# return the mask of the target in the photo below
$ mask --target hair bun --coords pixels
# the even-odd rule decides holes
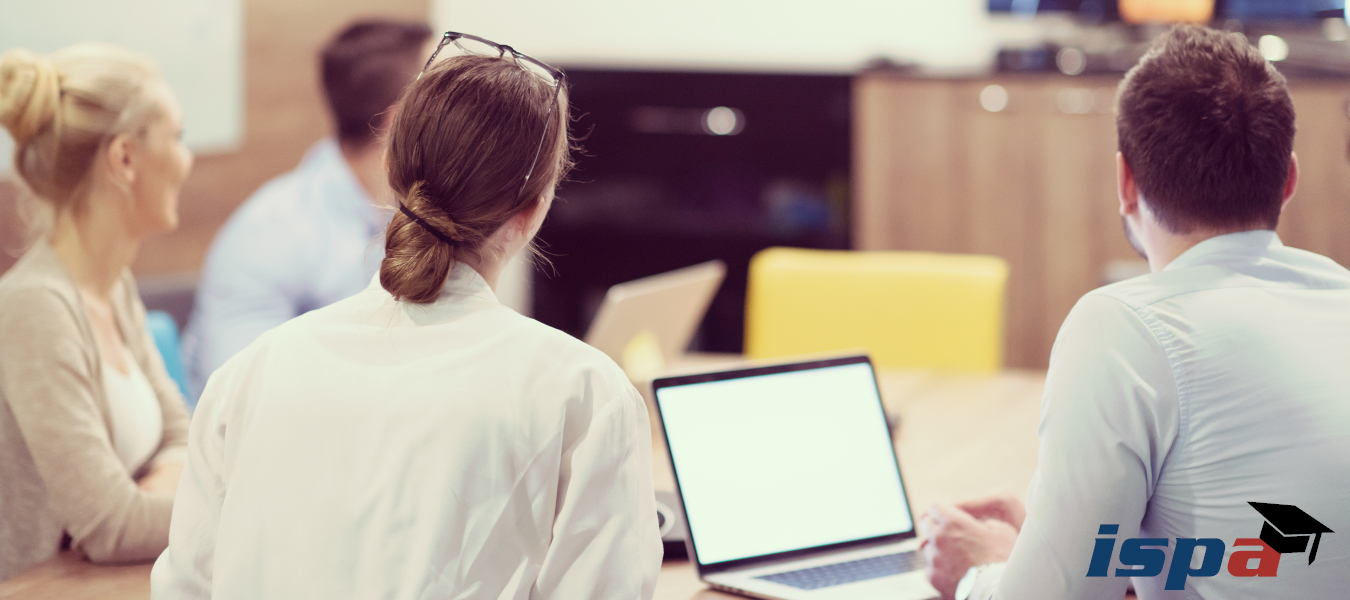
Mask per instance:
[[[416,181],[405,195],[403,202],[412,218],[430,234],[449,243],[463,243],[473,236],[474,232],[456,223],[425,194],[425,181]]]
[[[50,59],[21,48],[15,48],[4,53],[0,58],[0,124],[9,130],[18,147],[22,147],[34,136],[56,121],[59,106],[60,90],[58,74]]]

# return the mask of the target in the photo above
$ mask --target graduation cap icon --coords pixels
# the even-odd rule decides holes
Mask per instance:
[[[1249,502],[1266,520],[1262,528],[1260,539],[1280,554],[1291,553],[1300,553],[1308,550],[1309,541],[1311,541],[1309,564],[1314,561],[1322,533],[1329,533],[1333,531],[1297,507],[1289,505]]]

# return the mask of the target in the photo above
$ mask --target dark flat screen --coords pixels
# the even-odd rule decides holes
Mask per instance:
[[[1115,20],[1119,20],[1118,0],[989,0],[988,11],[996,13],[1032,14],[1046,12],[1075,13],[1085,20],[1093,22]]]
[[[1246,21],[1285,20],[1306,20],[1335,16],[1336,10],[1344,11],[1345,0],[1227,0],[1219,3],[1218,12],[1225,17]]]

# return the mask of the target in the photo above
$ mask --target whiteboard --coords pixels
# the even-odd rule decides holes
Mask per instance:
[[[986,0],[582,0],[500,0],[493,2],[462,0],[432,0],[433,24],[440,29],[475,34],[563,66],[705,70],[855,72],[871,59],[882,57],[899,62],[912,62],[939,69],[963,69],[989,65],[996,47],[989,30]]]
[[[233,0],[0,0],[0,51],[19,46],[40,53],[48,53],[80,41],[99,41],[117,44],[151,56],[178,97],[183,111],[185,144],[200,154],[236,149],[242,140],[244,112],[242,2]],[[12,171],[13,140],[0,127],[0,173]]]

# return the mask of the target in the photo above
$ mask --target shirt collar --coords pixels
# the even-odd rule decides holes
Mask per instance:
[[[443,301],[452,296],[470,296],[486,300],[494,304],[499,303],[494,292],[486,280],[473,268],[461,261],[456,261],[443,287],[438,302]]]
[[[1230,261],[1240,257],[1252,258],[1265,254],[1272,249],[1284,247],[1276,232],[1272,230],[1251,230],[1216,236],[1202,241],[1184,252],[1165,267],[1165,271]]]
[[[429,305],[420,305],[429,307],[451,302],[468,297],[473,297],[495,304],[500,304],[491,287],[477,271],[462,261],[456,261],[447,277],[437,300]],[[378,272],[372,279],[368,289],[378,290],[385,293]]]

